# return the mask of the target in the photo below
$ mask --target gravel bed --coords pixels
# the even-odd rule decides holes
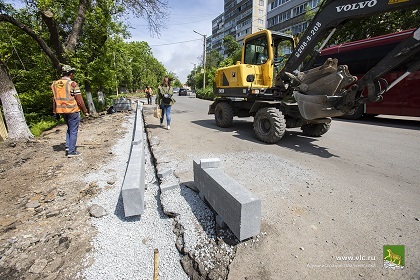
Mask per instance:
[[[128,117],[126,123],[122,125],[128,128],[128,132],[113,148],[114,160],[108,164],[104,170],[100,170],[86,178],[86,182],[96,181],[103,190],[91,203],[101,205],[109,214],[101,218],[92,218],[92,222],[97,230],[97,236],[92,240],[93,251],[84,261],[87,269],[81,273],[84,279],[152,279],[154,267],[154,250],[159,249],[159,279],[189,279],[180,264],[181,256],[175,246],[176,236],[173,232],[173,220],[165,215],[161,209],[159,199],[159,186],[155,176],[155,171],[150,159],[150,153],[145,140],[146,176],[147,188],[145,192],[145,213],[140,217],[133,217],[125,218],[120,194],[129,154],[132,136],[132,128],[134,121],[134,113]],[[112,186],[108,185],[112,181]]]

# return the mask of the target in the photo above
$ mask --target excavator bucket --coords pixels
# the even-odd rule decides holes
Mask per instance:
[[[335,109],[335,105],[344,97],[340,96],[343,92],[344,88],[357,81],[357,77],[353,76],[350,74],[346,65],[338,65],[337,59],[328,58],[322,66],[317,67],[304,72],[298,72],[297,75],[287,74],[293,81],[294,89],[294,96],[297,101],[300,113],[304,119],[311,120],[330,117],[343,116],[346,112]]]
[[[320,119],[322,118],[342,116],[346,113],[333,107],[344,97],[340,96],[314,95],[306,95],[295,91],[294,96],[297,101],[299,110],[302,117],[308,120]]]

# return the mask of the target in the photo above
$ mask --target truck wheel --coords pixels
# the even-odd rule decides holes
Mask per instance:
[[[314,137],[319,137],[324,134],[330,129],[331,123],[320,123],[318,124],[308,124],[302,125],[301,129],[302,129],[304,135]]]
[[[216,125],[220,127],[226,128],[231,126],[233,121],[233,110],[229,103],[225,102],[221,102],[216,105],[215,112],[215,117]]]
[[[280,140],[283,136],[285,132],[286,125],[284,117],[282,113],[278,109],[271,107],[265,107],[259,109],[256,114],[254,118],[254,122],[253,124],[255,133],[258,139],[266,143],[270,144],[275,143]]]

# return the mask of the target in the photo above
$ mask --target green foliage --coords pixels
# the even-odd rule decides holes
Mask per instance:
[[[206,68],[213,68],[218,67],[219,64],[223,59],[222,55],[217,51],[216,50],[212,50],[211,52],[207,54],[206,63]]]
[[[121,93],[122,89],[132,92],[143,90],[147,85],[156,90],[167,70],[153,55],[147,42],[129,42],[123,41],[130,36],[120,16],[130,12],[144,15],[149,18],[155,17],[153,13],[167,7],[164,2],[150,2],[140,1],[126,6],[112,0],[91,1],[87,6],[86,17],[78,41],[75,52],[54,53],[60,60],[64,60],[77,69],[74,80],[80,85],[83,94],[87,89],[92,93],[95,106],[98,112],[105,110],[111,105],[117,91]],[[10,74],[20,98],[28,125],[35,130],[49,127],[50,122],[54,123],[54,119],[50,120],[52,112],[52,94],[50,88],[51,82],[59,78],[51,60],[31,37],[15,26],[6,22],[0,22],[0,59],[6,62]],[[50,33],[40,16],[40,11],[50,11],[57,25],[59,42],[63,47],[72,29],[80,1],[72,1],[68,2],[47,0],[41,0],[29,1],[23,9],[14,10],[10,5],[6,5],[0,0],[0,10],[10,15],[30,28],[44,40],[54,52],[58,50],[53,47]],[[97,91],[103,91],[107,99],[105,105],[98,102]],[[153,26],[155,32],[158,26]],[[36,136],[40,134],[35,131]]]
[[[227,58],[230,58],[232,61],[232,66],[237,61],[241,61],[242,49],[240,44],[236,42],[236,41],[231,35],[227,35],[229,36],[224,37],[223,42],[224,47],[226,51]]]
[[[54,127],[58,124],[63,122],[61,121],[50,118],[44,118],[35,123],[32,123],[30,126],[30,130],[35,137],[37,137],[41,135],[41,133]]]
[[[228,57],[226,58],[220,63],[219,67],[226,67],[234,64],[234,61],[232,57]]]
[[[213,100],[214,98],[213,88],[209,86],[204,89],[201,88],[196,90],[196,97],[203,99],[209,100]]]
[[[223,38],[223,45],[225,49],[225,52],[227,56],[231,56],[236,52],[241,49],[241,47],[240,45],[235,39],[232,35],[228,35]]]

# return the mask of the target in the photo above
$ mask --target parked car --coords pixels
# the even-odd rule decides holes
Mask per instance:
[[[179,96],[187,96],[187,89],[183,88],[180,88],[179,91]]]
[[[174,95],[175,94],[179,92],[179,88],[174,88],[173,91]]]

